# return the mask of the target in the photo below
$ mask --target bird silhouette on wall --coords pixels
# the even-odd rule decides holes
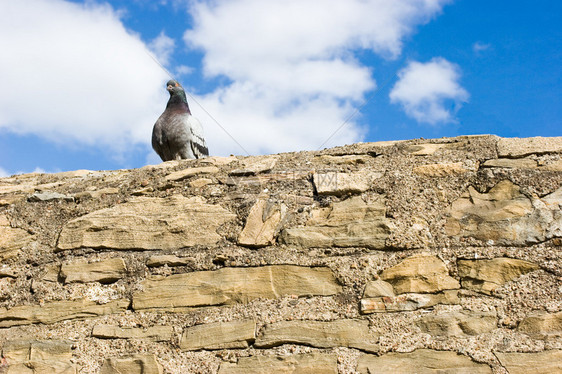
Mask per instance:
[[[176,80],[170,80],[166,84],[170,97],[167,103],[166,108],[156,122],[153,128],[152,139],[152,147],[160,157],[164,161],[184,159],[197,159],[207,157],[209,153],[203,134],[203,129],[201,124],[196,118],[192,116],[188,105],[185,92],[182,86]]]

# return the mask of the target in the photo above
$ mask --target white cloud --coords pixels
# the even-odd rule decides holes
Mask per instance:
[[[0,178],[7,177],[11,175],[4,169],[0,167]]]
[[[175,40],[169,37],[162,31],[159,35],[148,44],[148,48],[155,54],[160,63],[164,65],[168,65],[171,56],[173,52],[175,47]]]
[[[487,43],[483,43],[478,41],[479,42],[475,42],[472,47],[474,52],[477,54],[483,51],[488,50],[491,48],[491,44]]]
[[[404,109],[407,115],[419,121],[431,124],[456,122],[454,116],[463,103],[468,102],[469,94],[458,82],[460,77],[460,70],[458,66],[442,58],[433,58],[430,62],[424,63],[414,61],[398,73],[399,79],[390,93],[390,98],[392,103],[400,104]],[[453,103],[452,109],[447,109],[447,105]]]
[[[376,87],[372,74],[372,68],[361,64],[354,55],[358,50],[367,49],[388,58],[394,58],[400,54],[404,37],[412,34],[416,26],[427,22],[438,13],[449,0],[347,0],[217,0],[213,1],[195,1],[190,9],[195,25],[183,35],[189,47],[204,51],[204,73],[209,77],[226,77],[231,82],[198,99],[250,153],[282,151],[317,148],[339,127],[368,91]],[[225,134],[207,119],[202,118],[207,130],[211,151],[239,150]],[[342,129],[329,145],[360,141],[365,131],[354,122]]]
[[[0,44],[2,48],[2,57],[0,61],[0,127],[18,133],[32,133],[66,145],[86,144],[107,146],[111,151],[123,152],[133,143],[148,143],[152,125],[162,110],[167,95],[163,87],[167,77],[147,53],[145,45],[139,37],[124,28],[116,12],[109,6],[89,2],[85,5],[56,0],[0,1]]]

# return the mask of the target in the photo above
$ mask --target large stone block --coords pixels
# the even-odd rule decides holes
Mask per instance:
[[[500,138],[497,143],[498,155],[501,157],[509,157],[516,158],[534,154],[558,153],[562,153],[562,137],[534,137],[532,138]]]
[[[372,184],[374,179],[382,177],[382,173],[376,173],[367,171],[351,173],[334,172],[318,172],[313,174],[313,183],[317,193],[320,195],[333,195],[340,196],[346,194],[356,194],[364,192],[368,190]]]
[[[92,331],[92,336],[97,338],[106,339],[143,339],[157,341],[170,341],[173,333],[173,326],[154,326],[146,328],[125,328],[113,325],[95,325]]]
[[[426,349],[419,349],[411,353],[389,353],[381,356],[367,355],[362,355],[359,360],[357,371],[362,374],[368,374],[372,373],[383,374],[409,374],[413,373],[420,374],[489,374],[493,373],[489,365],[474,363],[469,357],[448,351],[438,351]]]
[[[163,374],[163,367],[157,362],[155,355],[148,355],[136,354],[130,356],[115,358],[109,358],[105,360],[99,373],[100,374]]]
[[[542,339],[551,336],[562,336],[562,312],[552,313],[542,311],[538,311],[532,313],[519,323],[518,330],[534,338]]]
[[[562,373],[562,350],[550,350],[536,353],[523,353],[513,352],[509,353],[495,352],[496,357],[498,358],[500,362],[507,370],[511,374],[534,374],[557,373]]]
[[[539,265],[526,261],[517,259],[505,258],[495,258],[493,259],[463,260],[457,261],[459,275],[461,278],[462,287],[487,294],[491,294],[494,290],[509,281],[513,280],[526,273],[539,269]]]
[[[44,305],[35,305],[17,306],[10,309],[0,308],[0,327],[9,327],[14,326],[40,323],[45,324],[51,324],[65,320],[82,319],[92,318],[108,314],[112,314],[125,311],[129,304],[129,300],[122,299],[113,301],[106,304],[97,304],[93,302],[83,299],[76,301],[57,301],[45,303]]]
[[[379,352],[379,347],[376,343],[378,337],[369,331],[368,321],[364,320],[337,320],[328,322],[316,321],[284,321],[266,325],[263,331],[258,337],[254,345],[259,348],[268,348],[285,344],[298,344],[307,345],[320,348],[345,347],[355,348],[369,352]]]
[[[45,341],[19,340],[17,341],[7,341],[2,348],[2,356],[9,365],[6,374],[77,374],[77,366],[71,363],[72,354],[70,341],[56,341],[52,340]],[[2,368],[0,364],[0,373]]]
[[[7,218],[4,214],[0,214],[0,261],[15,257],[22,248],[34,240],[34,236],[24,230],[17,228],[12,228]]]
[[[89,263],[85,261],[77,262],[69,264],[62,264],[60,274],[65,283],[85,283],[89,282],[112,283],[122,278],[126,271],[125,263],[122,258],[113,258]]]
[[[119,249],[123,250],[132,249],[174,249],[197,245],[214,245],[222,238],[217,233],[217,228],[226,222],[235,218],[234,214],[218,205],[207,204],[201,197],[187,198],[179,194],[168,198],[136,197],[125,203],[109,208],[99,210],[70,221],[62,229],[57,245],[58,251],[83,247]]]
[[[497,318],[495,313],[473,312],[464,310],[434,315],[425,315],[416,321],[416,325],[420,328],[422,332],[435,336],[445,337],[454,336],[459,337],[477,335],[491,331],[497,328]]]
[[[254,247],[263,247],[274,243],[275,237],[279,230],[281,222],[285,215],[287,209],[284,204],[278,204],[268,201],[267,197],[263,197],[258,199],[251,209],[247,218],[243,229],[238,238],[238,244],[243,246]]]
[[[180,344],[180,349],[188,351],[204,349],[210,350],[221,349],[246,348],[256,339],[256,324],[254,320],[248,320],[244,321],[221,322],[198,325],[185,329]]]
[[[219,374],[269,374],[273,373],[280,374],[338,374],[337,361],[336,355],[321,353],[311,353],[309,354],[301,354],[286,356],[262,356],[240,357],[237,363],[222,363],[219,370]]]
[[[315,209],[311,218],[307,221],[306,226],[286,229],[282,232],[281,238],[284,243],[304,247],[366,247],[376,249],[382,249],[386,247],[386,240],[390,234],[390,223],[385,214],[386,210],[384,204],[379,202],[365,203],[360,195],[334,204],[328,208]]]
[[[362,314],[393,312],[412,311],[424,308],[429,308],[439,304],[452,305],[460,304],[460,300],[458,296],[458,290],[445,290],[445,291],[433,294],[425,294],[409,293],[396,296],[388,296],[368,298],[361,299],[360,304],[360,310]]]
[[[214,271],[204,271],[173,275],[166,277],[155,277],[142,282],[143,291],[136,292],[133,296],[133,309],[138,310],[155,308],[160,309],[171,309],[175,308],[244,303],[256,298],[277,298],[286,295],[304,296],[309,295],[320,295],[324,296],[333,295],[342,290],[330,269],[321,267],[315,268],[286,265],[269,266],[248,268],[225,268]]]

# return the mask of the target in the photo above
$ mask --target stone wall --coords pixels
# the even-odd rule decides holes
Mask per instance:
[[[252,157],[213,157],[201,160],[169,162],[134,170],[94,171],[18,175],[0,180],[0,373],[501,373],[553,373],[562,371],[562,138],[506,139],[490,135],[358,144],[319,151]]]

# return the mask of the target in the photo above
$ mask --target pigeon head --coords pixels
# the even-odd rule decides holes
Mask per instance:
[[[174,80],[170,80],[166,83],[167,89],[171,95],[176,92],[179,92],[184,91],[183,88],[180,83]]]
[[[179,105],[181,106],[185,106],[186,112],[190,112],[188,107],[186,95],[184,90],[180,83],[173,79],[166,82],[166,89],[170,94],[170,98],[167,104],[167,107]]]

